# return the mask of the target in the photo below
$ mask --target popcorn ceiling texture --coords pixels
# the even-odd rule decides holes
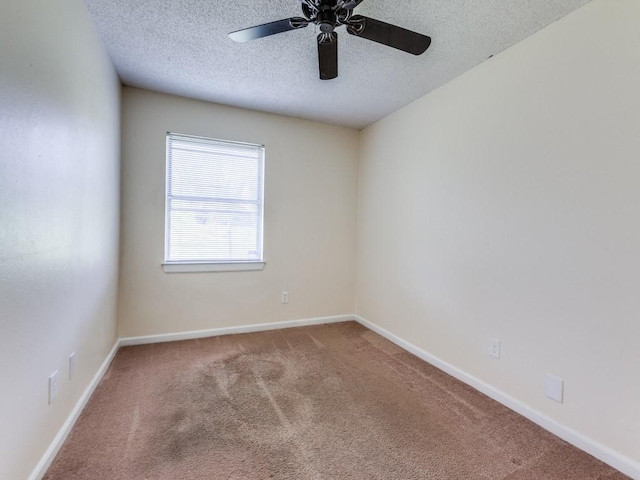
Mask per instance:
[[[227,37],[229,32],[280,19],[301,15],[300,0],[173,0],[86,0],[89,10],[108,49],[122,81],[126,85],[218,103],[304,118],[357,128],[361,128],[387,115],[438,87],[585,4],[589,0],[365,0],[355,12],[432,36],[433,43],[426,53],[418,57],[347,34],[343,26],[339,28],[339,78],[329,81],[319,81],[314,26],[242,44],[235,43]]]

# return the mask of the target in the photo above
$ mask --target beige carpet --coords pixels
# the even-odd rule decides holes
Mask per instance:
[[[409,479],[458,480],[472,479],[537,480],[620,480],[628,478],[354,322],[132,347],[121,349],[48,472],[45,480],[196,479]]]

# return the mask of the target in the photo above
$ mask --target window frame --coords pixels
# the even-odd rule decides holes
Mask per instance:
[[[164,180],[165,184],[164,233],[164,259],[162,266],[165,273],[171,273],[237,271],[262,270],[265,264],[264,257],[264,196],[265,174],[266,150],[264,144],[258,144],[218,139],[209,137],[190,135],[167,131],[165,138],[165,175]],[[258,243],[260,256],[260,260],[242,260],[224,261],[208,260],[172,261],[167,258],[170,251],[170,193],[169,189],[170,181],[170,139],[173,137],[191,138],[206,142],[208,141],[221,143],[229,145],[240,145],[254,147],[259,147],[262,151],[259,175],[259,219],[260,225]]]

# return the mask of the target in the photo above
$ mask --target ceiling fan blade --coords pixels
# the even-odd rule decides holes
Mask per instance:
[[[261,38],[272,35],[306,27],[309,21],[301,17],[294,17],[252,27],[229,33],[229,37],[233,40],[241,43]]]
[[[351,10],[358,6],[364,0],[347,0],[342,6],[343,9]]]
[[[338,77],[338,36],[336,32],[332,32],[331,34],[321,34],[317,36],[318,44],[319,71],[321,80],[329,80]]]
[[[348,33],[410,53],[414,55],[419,55],[425,52],[431,43],[431,37],[371,18],[358,15],[354,15],[350,20],[347,29]]]

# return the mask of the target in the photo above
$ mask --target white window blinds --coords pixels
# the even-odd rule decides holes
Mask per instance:
[[[262,252],[264,146],[232,142],[168,133],[167,138],[166,224],[165,237],[165,263],[217,263],[262,262]]]

